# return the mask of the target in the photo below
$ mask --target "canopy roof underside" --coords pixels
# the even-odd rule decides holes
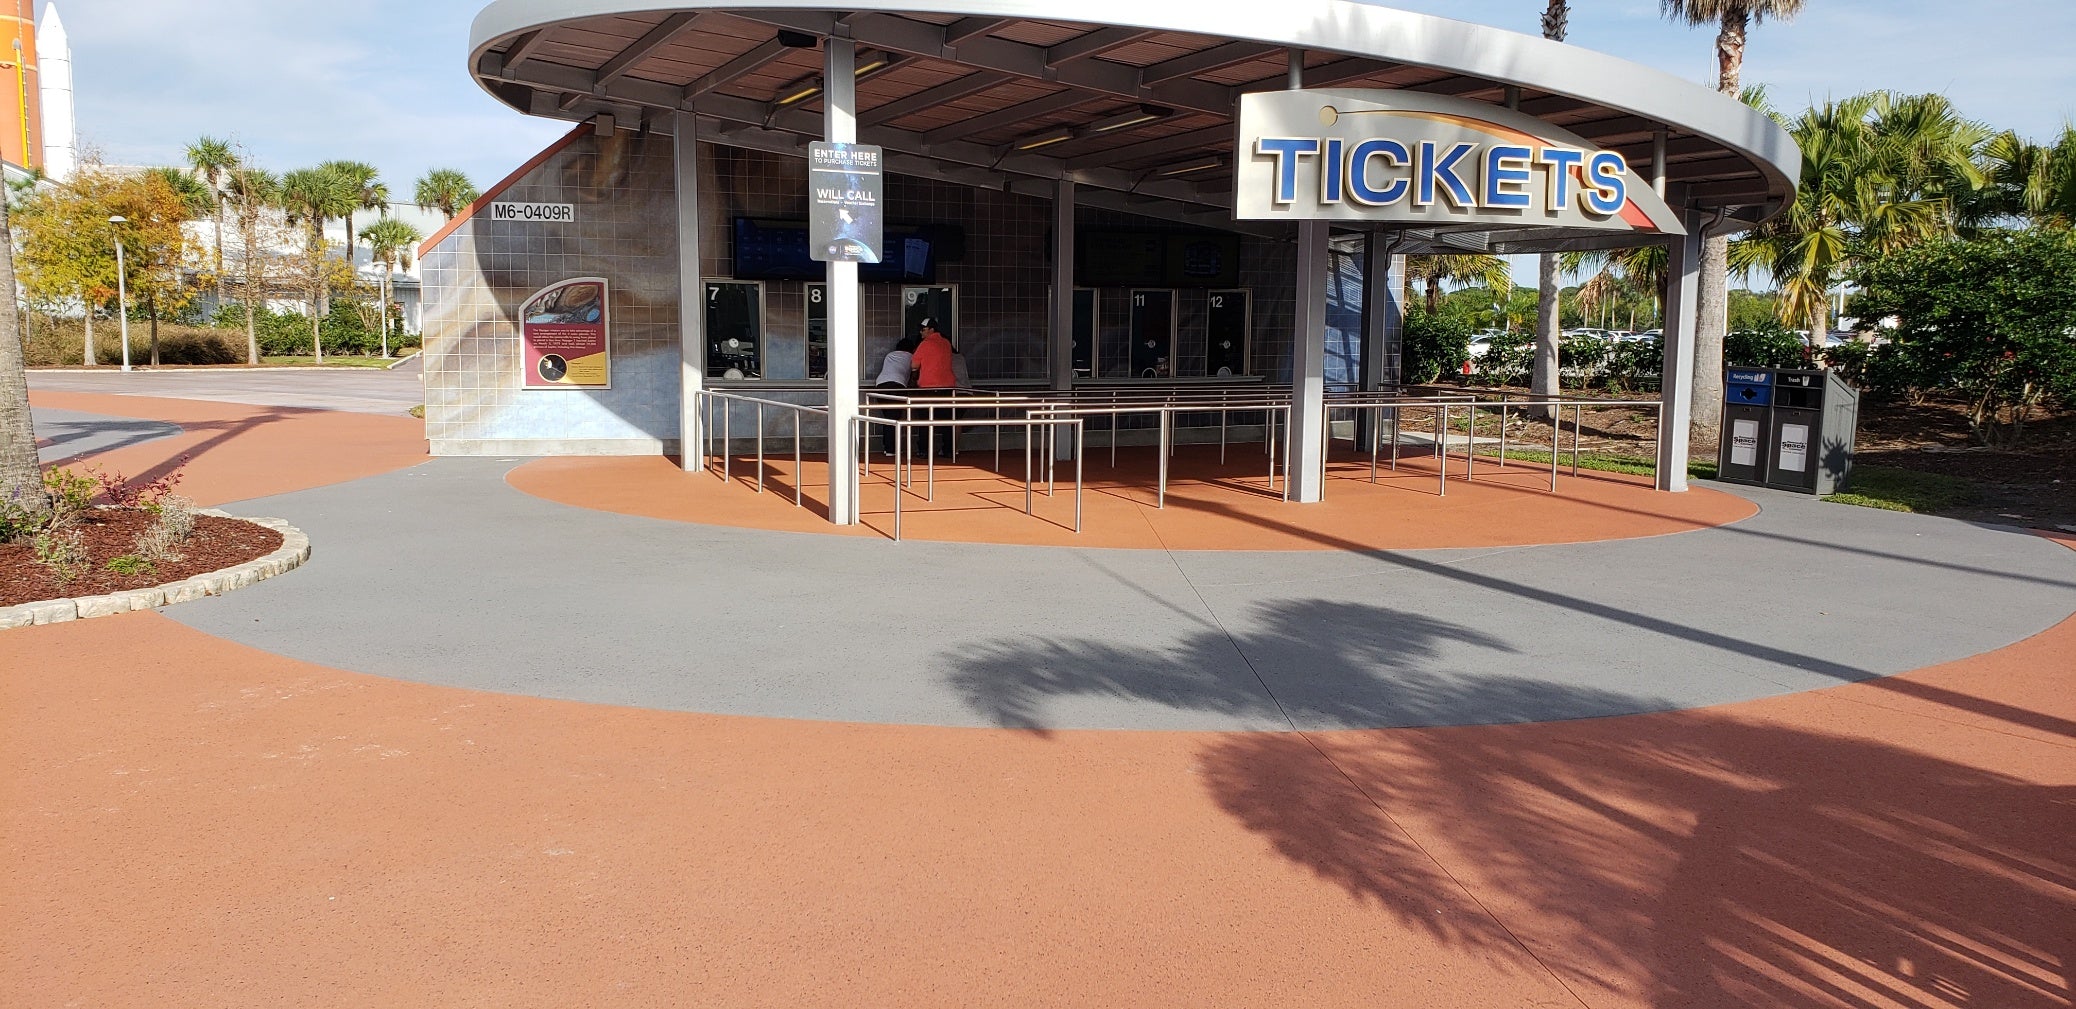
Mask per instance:
[[[1793,196],[1794,144],[1770,119],[1700,86],[1607,56],[1495,29],[1339,0],[1278,3],[1282,18],[1230,15],[1215,4],[1047,2],[1046,13],[1175,19],[1194,31],[957,10],[1024,6],[986,0],[903,0],[903,11],[685,5],[640,11],[641,0],[499,0],[477,18],[470,69],[482,86],[505,104],[527,114],[578,121],[609,113],[622,128],[669,133],[681,111],[698,115],[702,140],[794,154],[822,136],[822,37],[848,37],[856,42],[859,139],[886,148],[891,171],[1048,195],[1050,179],[1073,179],[1080,202],[1193,224],[1278,234],[1288,229],[1268,222],[1235,222],[1231,216],[1236,103],[1241,92],[1284,89],[1290,48],[1303,49],[1305,87],[1403,89],[1505,104],[1624,154],[1641,177],[1654,176],[1654,136],[1663,131],[1668,203],[1718,212],[1729,228],[1765,220]],[[1526,252],[1633,244],[1634,236],[1528,228],[1497,232],[1486,226],[1411,232],[1402,250]]]

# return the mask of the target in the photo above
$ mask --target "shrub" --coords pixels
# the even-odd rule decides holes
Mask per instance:
[[[150,575],[154,573],[155,567],[151,561],[134,554],[115,557],[105,565],[106,569],[116,574],[125,576]]]
[[[1802,368],[1806,361],[1806,342],[1801,334],[1776,321],[1771,321],[1762,326],[1732,331],[1726,334],[1724,342],[1724,364],[1729,367],[1770,368]]]
[[[1432,383],[1446,371],[1454,375],[1469,358],[1469,344],[1472,330],[1467,320],[1417,310],[1407,313],[1402,332],[1401,363],[1401,382],[1413,385]]]
[[[1509,331],[1492,335],[1484,352],[1477,359],[1477,377],[1480,382],[1496,385],[1525,385],[1531,376],[1534,351],[1534,333],[1527,331]]]
[[[1605,377],[1611,349],[1611,341],[1590,336],[1561,337],[1559,348],[1559,365],[1560,385],[1568,378],[1575,388],[1583,388]]]
[[[1657,381],[1661,377],[1663,358],[1663,345],[1661,339],[1654,337],[1649,339],[1618,342],[1611,349],[1606,370],[1606,377],[1609,388],[1619,391],[1629,391]]]
[[[89,561],[81,533],[77,531],[61,531],[51,530],[37,534],[32,542],[36,561],[48,568],[60,585],[68,584],[87,568]]]
[[[1823,365],[1838,374],[1841,379],[1863,388],[1867,385],[1868,367],[1874,348],[1866,343],[1852,341],[1833,347],[1827,347],[1822,355]]]
[[[164,501],[173,496],[172,491],[184,478],[183,469],[188,459],[184,454],[172,469],[153,480],[142,482],[126,477],[119,472],[105,473],[91,465],[82,467],[97,496],[108,504],[120,507],[145,508],[156,514],[162,513]]]
[[[180,547],[192,534],[194,526],[193,501],[180,495],[168,494],[160,498],[158,514],[153,523],[137,538],[133,550],[134,555],[148,562],[175,561],[181,559]]]

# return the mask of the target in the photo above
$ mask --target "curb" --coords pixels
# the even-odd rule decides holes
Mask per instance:
[[[100,595],[37,601],[0,608],[0,630],[107,616],[187,602],[210,596],[218,596],[294,569],[309,559],[312,550],[306,534],[279,518],[233,516],[216,509],[197,509],[197,514],[236,519],[279,531],[284,541],[279,549],[251,561],[159,586]]]

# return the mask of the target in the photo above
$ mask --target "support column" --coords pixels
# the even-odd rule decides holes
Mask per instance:
[[[1403,319],[1403,283],[1404,257],[1389,252],[1397,243],[1385,240],[1382,234],[1373,230],[1365,236],[1363,295],[1363,319],[1361,388],[1366,391],[1376,391],[1397,385],[1399,380]],[[1370,412],[1359,412],[1357,417],[1358,443],[1367,450],[1380,435]]]
[[[1324,372],[1329,223],[1325,221],[1305,221],[1298,225],[1296,267],[1294,280],[1296,300],[1292,355],[1292,408],[1289,426],[1288,471],[1292,500],[1307,503],[1322,501],[1325,469],[1324,434],[1325,427]]]
[[[1049,345],[1048,357],[1050,386],[1053,390],[1066,391],[1073,387],[1073,311],[1074,299],[1073,256],[1075,244],[1075,183],[1068,178],[1055,181],[1052,235],[1052,268]]]
[[[829,331],[827,377],[828,424],[827,453],[830,475],[830,519],[836,525],[857,524],[858,510],[848,480],[856,465],[855,448],[851,435],[853,419],[858,415],[861,353],[858,266],[854,261],[826,263]],[[848,143],[857,141],[855,81],[855,44],[851,39],[825,38],[824,101],[824,132],[826,141]]]
[[[1686,491],[1697,319],[1696,315],[1702,241],[1702,215],[1690,211],[1683,216],[1687,234],[1669,240],[1662,371],[1660,440],[1658,445],[1656,487],[1661,490],[1679,492]]]
[[[679,277],[681,388],[679,411],[680,465],[685,472],[704,468],[699,412],[695,407],[696,393],[703,388],[705,339],[704,293],[702,289],[698,200],[698,148],[696,116],[678,112],[673,118],[674,181],[676,194]]]

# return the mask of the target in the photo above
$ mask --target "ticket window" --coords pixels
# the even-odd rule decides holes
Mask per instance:
[[[1224,377],[1246,375],[1248,371],[1251,327],[1251,300],[1249,291],[1242,289],[1209,291],[1207,308],[1207,346],[1206,371],[1209,376]]]
[[[1175,292],[1171,290],[1132,290],[1130,294],[1130,319],[1128,333],[1130,344],[1130,377],[1137,379],[1168,378],[1174,376],[1174,351],[1176,316]]]
[[[1076,288],[1073,293],[1071,326],[1072,342],[1072,366],[1074,375],[1080,378],[1092,378],[1094,373],[1098,311],[1097,291],[1086,288]]]
[[[829,311],[826,283],[808,283],[806,287],[805,312],[805,336],[808,378],[818,380],[827,378],[828,363]]]
[[[726,280],[710,280],[705,282],[705,327],[707,350],[705,372],[708,378],[735,380],[761,378],[763,373],[762,344],[764,314],[763,285],[757,282]]]
[[[962,351],[966,349],[959,346],[956,306],[956,288],[949,286],[911,286],[903,288],[904,327],[901,336],[919,334],[921,320],[932,319],[938,331]]]

